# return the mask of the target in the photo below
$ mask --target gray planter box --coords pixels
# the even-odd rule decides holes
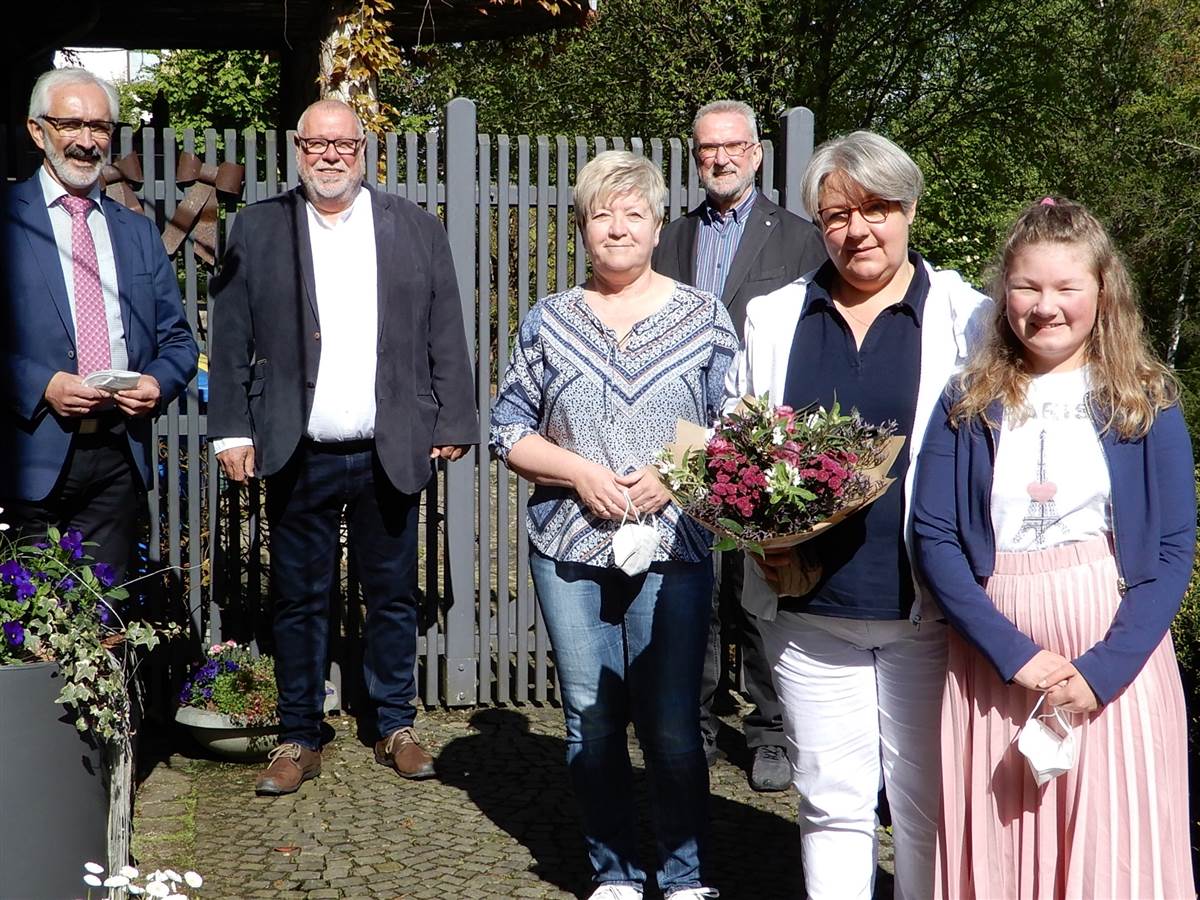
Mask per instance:
[[[0,817],[0,897],[28,900],[60,900],[84,895],[86,888],[81,879],[84,861],[96,861],[107,868],[107,789],[104,781],[101,749],[74,727],[74,717],[61,705],[54,703],[63,685],[57,664],[38,663],[0,667],[0,792],[5,812]]]

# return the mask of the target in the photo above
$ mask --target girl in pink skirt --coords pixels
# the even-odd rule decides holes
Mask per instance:
[[[1195,898],[1189,848],[1186,713],[1169,627],[1189,582],[1195,545],[1196,507],[1191,445],[1178,404],[1178,383],[1147,346],[1129,277],[1100,221],[1077,203],[1049,198],[1023,212],[1007,237],[993,291],[997,311],[989,341],[950,385],[926,435],[913,498],[918,567],[953,626],[942,712],[943,795],[936,878],[938,897],[1014,900],[1029,898]]]

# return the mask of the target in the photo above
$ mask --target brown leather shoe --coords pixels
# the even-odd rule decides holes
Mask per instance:
[[[321,755],[319,751],[314,751],[292,742],[287,742],[276,747],[267,755],[270,762],[267,768],[256,776],[255,790],[258,795],[281,795],[295,792],[303,782],[319,775],[321,770]]]
[[[435,773],[432,756],[420,745],[413,727],[404,727],[394,731],[385,738],[375,743],[374,748],[375,760],[379,763],[392,768],[403,778],[418,780],[433,777]]]

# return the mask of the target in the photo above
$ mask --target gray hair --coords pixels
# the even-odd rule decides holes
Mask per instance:
[[[110,110],[110,119],[116,122],[119,118],[120,103],[117,91],[111,83],[82,68],[66,68],[52,69],[42,74],[36,81],[30,96],[28,115],[30,119],[37,119],[49,114],[51,92],[60,87],[76,84],[85,84],[100,87],[106,94]]]
[[[692,122],[692,133],[693,137],[702,118],[711,114],[735,114],[740,115],[745,119],[754,142],[759,141],[756,114],[748,104],[740,101],[727,99],[714,101],[702,106],[696,113]]]
[[[331,112],[337,110],[345,110],[353,116],[356,128],[356,137],[361,138],[365,135],[364,127],[360,118],[353,108],[343,100],[336,98],[325,98],[309,105],[301,114],[297,122],[296,129],[297,134],[304,136],[304,125],[310,112],[318,109],[324,112]]]
[[[819,191],[825,179],[836,172],[857,184],[865,191],[882,199],[898,202],[906,213],[911,213],[923,191],[924,179],[920,170],[908,154],[887,138],[869,131],[861,130],[825,142],[816,150],[803,176],[801,189],[804,205],[814,221],[818,220]]]
[[[577,218],[582,226],[602,203],[615,196],[628,193],[638,194],[646,201],[656,224],[661,223],[667,199],[667,188],[660,168],[644,157],[622,149],[600,152],[579,171],[574,190],[574,201]]]

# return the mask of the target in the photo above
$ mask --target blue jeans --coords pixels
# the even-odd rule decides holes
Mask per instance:
[[[654,563],[647,573],[631,578],[617,569],[556,561],[531,550],[531,570],[540,606],[550,634],[566,720],[568,766],[597,883],[643,884],[647,875],[637,866],[633,774],[627,747],[626,727],[632,718],[645,760],[658,857],[658,883],[664,893],[701,886],[700,862],[707,825],[708,772],[702,746],[697,705],[710,610],[713,575],[711,561]]]
[[[270,526],[271,573],[274,609],[275,670],[279,694],[278,709],[282,730],[281,741],[292,741],[311,749],[319,749],[329,642],[329,598],[337,563],[340,520],[346,515],[350,547],[365,602],[363,673],[368,693],[375,705],[380,737],[414,723],[417,610],[417,540],[419,495],[401,493],[392,486],[368,441],[323,445],[304,440],[283,470],[267,479],[267,513]]]

